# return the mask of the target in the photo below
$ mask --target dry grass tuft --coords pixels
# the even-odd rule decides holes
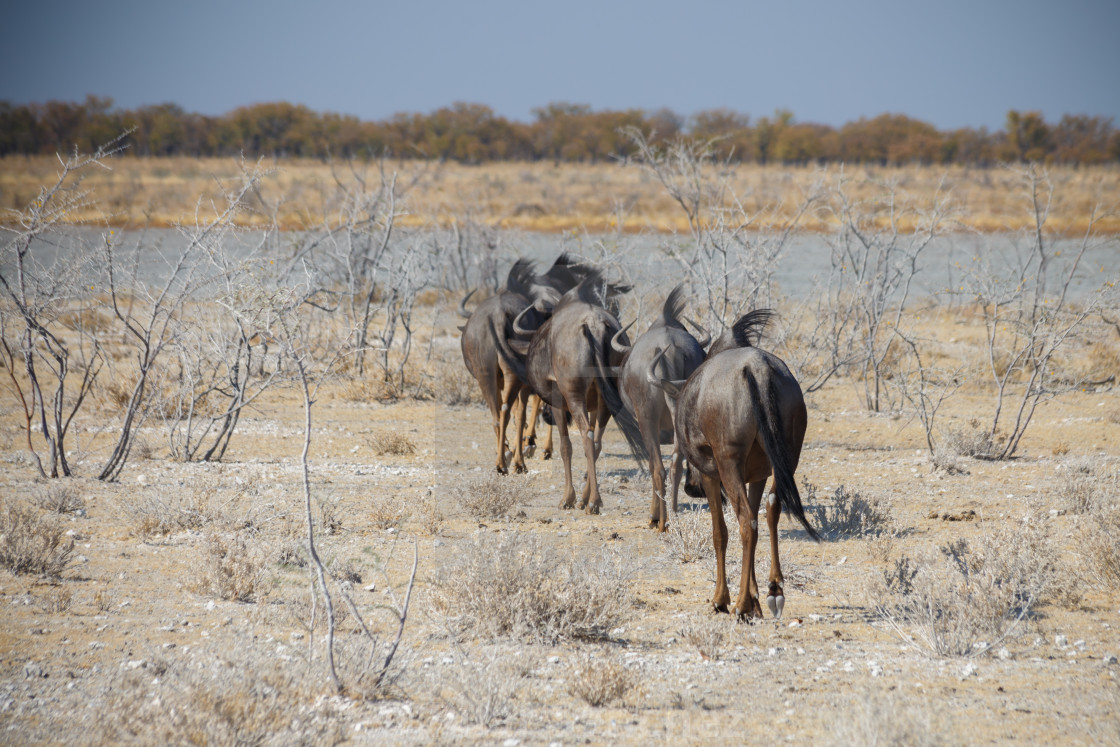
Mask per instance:
[[[435,609],[458,631],[482,637],[507,637],[551,643],[565,639],[601,639],[624,618],[629,597],[627,565],[619,558],[605,554],[588,553],[577,557],[543,545],[540,539],[530,534],[518,532],[503,532],[499,537],[489,533],[476,535],[474,540],[455,560],[453,565],[444,566],[433,581]]]
[[[724,658],[727,654],[728,640],[727,632],[728,628],[724,621],[709,616],[701,619],[690,619],[679,632],[681,639],[690,646],[694,647],[703,659],[716,661]]]
[[[568,682],[568,692],[591,706],[596,708],[612,703],[624,701],[627,695],[636,689],[638,678],[617,658],[609,656],[595,656],[589,653],[577,663]]]
[[[224,600],[247,602],[257,601],[268,594],[274,585],[274,580],[270,579],[266,553],[259,547],[248,542],[238,534],[228,535],[210,534],[205,540],[204,554],[198,569],[199,575],[194,581],[193,590],[200,594],[217,597]]]
[[[66,514],[79,512],[84,510],[86,505],[85,501],[75,486],[64,484],[51,484],[50,486],[37,492],[35,496],[35,501],[40,508],[58,514]]]
[[[368,520],[371,525],[379,529],[399,528],[407,516],[407,507],[402,497],[396,493],[383,492],[367,496],[362,505],[368,513]]]
[[[502,476],[493,473],[484,478],[471,480],[464,486],[455,489],[457,503],[470,516],[477,519],[493,519],[507,516],[513,508],[522,502],[526,483],[524,479],[514,476]]]
[[[711,517],[708,511],[698,510],[686,510],[669,517],[669,522],[665,532],[661,537],[667,548],[670,557],[682,563],[691,563],[714,558],[714,552]]]
[[[482,652],[473,659],[462,654],[453,666],[441,673],[438,696],[463,722],[488,727],[502,723],[514,715],[516,696],[523,687],[523,679],[528,672],[507,653],[491,649]]]
[[[220,654],[201,663],[189,660],[164,660],[156,657],[140,660],[142,666],[117,673],[106,706],[117,717],[101,723],[106,731],[97,741],[118,742],[253,745],[332,744],[343,740],[341,720],[334,701],[320,697],[327,684],[319,669],[297,659],[287,662],[249,639],[226,646]]]
[[[42,514],[24,502],[5,497],[0,504],[0,565],[16,575],[25,574],[59,577],[71,562],[74,545],[73,540],[65,535],[63,528],[56,515]]]
[[[943,725],[939,724],[939,713],[929,710],[937,701],[930,699],[906,702],[890,694],[855,697],[853,707],[847,710],[844,718],[838,719],[833,744],[840,745],[905,745],[915,747],[935,747],[948,743],[941,735],[946,732]]]
[[[375,454],[379,456],[404,456],[416,454],[416,444],[408,435],[394,431],[382,431],[372,435],[369,441]]]

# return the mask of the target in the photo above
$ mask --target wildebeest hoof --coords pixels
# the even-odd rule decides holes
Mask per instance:
[[[780,594],[776,596],[767,596],[767,604],[772,614],[776,618],[781,618],[783,613],[785,601],[784,596]]]

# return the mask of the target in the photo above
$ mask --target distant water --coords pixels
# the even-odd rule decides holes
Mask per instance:
[[[515,256],[527,256],[538,261],[542,269],[564,250],[590,260],[606,257],[615,272],[624,269],[634,283],[652,285],[687,279],[678,262],[668,256],[667,249],[675,245],[686,255],[688,246],[686,238],[660,235],[599,236],[505,232],[498,250],[498,265],[503,273]],[[913,300],[961,287],[962,269],[979,256],[997,267],[1013,267],[1031,252],[1029,241],[1020,236],[959,234],[937,237],[922,253],[911,294]],[[145,282],[156,282],[165,277],[175,259],[188,242],[187,236],[174,229],[149,229],[142,231],[117,231],[114,236],[119,268]],[[788,238],[774,273],[779,292],[801,301],[814,291],[815,281],[828,275],[831,251],[828,236],[804,233]],[[37,241],[31,249],[36,261],[47,267],[60,258],[85,252],[94,256],[88,270],[94,277],[105,268],[102,252],[104,230],[66,226]],[[307,236],[288,232],[267,236],[261,231],[239,231],[222,236],[220,247],[232,256],[243,257],[256,252],[265,267],[278,268],[289,266],[294,250]],[[1070,293],[1076,299],[1098,288],[1106,280],[1120,280],[1120,236],[1095,241],[1080,262]],[[398,231],[395,247],[430,247],[431,233]],[[1054,245],[1061,253],[1053,268],[1058,271],[1080,249],[1078,240],[1058,240]],[[5,252],[3,271],[10,278],[9,255]]]

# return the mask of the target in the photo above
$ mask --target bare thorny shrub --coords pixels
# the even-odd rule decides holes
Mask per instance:
[[[65,535],[63,526],[56,514],[41,512],[24,501],[6,496],[0,499],[0,565],[15,575],[26,574],[58,577],[64,572],[72,560],[74,545],[73,539]]]
[[[75,486],[63,484],[53,484],[38,491],[34,499],[40,508],[59,514],[80,513],[84,511],[86,504],[80,492]]]
[[[629,127],[622,131],[635,148],[633,161],[656,178],[685,214],[690,234],[685,241],[671,240],[665,243],[665,252],[678,266],[703,298],[708,329],[724,329],[747,309],[773,306],[776,300],[775,273],[789,241],[804,215],[821,196],[821,184],[814,184],[789,217],[782,217],[777,204],[772,210],[751,214],[745,206],[744,195],[734,194],[728,163],[718,163],[715,159],[715,141],[697,141],[679,137],[661,148],[637,128]]]
[[[965,292],[982,314],[986,331],[983,366],[995,395],[992,412],[986,428],[987,448],[983,458],[1008,459],[1016,453],[1038,405],[1081,387],[1102,372],[1077,373],[1062,363],[1061,355],[1085,329],[1088,320],[1104,306],[1110,293],[1115,293],[1113,278],[1076,301],[1073,292],[1081,264],[1090,249],[1112,240],[1097,235],[1096,226],[1102,215],[1100,202],[1092,209],[1086,233],[1066,247],[1052,235],[1046,224],[1057,195],[1047,172],[1035,164],[1017,169],[1034,226],[1030,232],[1014,239],[1004,252],[994,246],[983,256],[978,256],[965,272]]]
[[[849,489],[842,485],[834,490],[831,503],[826,506],[818,500],[816,486],[806,481],[804,487],[804,499],[809,517],[821,536],[833,540],[896,533],[889,500],[878,496],[865,497],[858,491]]]
[[[436,611],[459,633],[485,637],[507,637],[551,643],[559,640],[603,638],[622,620],[627,610],[627,585],[629,570],[620,558],[609,555],[588,553],[575,557],[546,546],[535,535],[510,531],[497,536],[479,533],[466,549],[442,568],[434,581],[433,600]]]
[[[689,563],[711,559],[715,554],[712,536],[712,521],[708,511],[698,510],[685,510],[671,516],[665,533],[661,535],[661,539],[667,546],[667,550],[670,556],[682,563]]]
[[[923,653],[936,656],[981,656],[1017,633],[1036,605],[1058,591],[1059,559],[1049,524],[1037,517],[1029,517],[1016,524],[987,532],[972,543],[961,538],[933,553],[900,556],[878,577],[873,577],[868,594],[878,617],[906,643]]]

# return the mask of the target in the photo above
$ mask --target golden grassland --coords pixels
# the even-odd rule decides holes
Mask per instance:
[[[401,226],[419,226],[471,220],[493,226],[543,232],[583,231],[668,232],[688,230],[685,214],[655,177],[633,164],[493,163],[478,166],[416,161],[384,162],[385,175],[396,177]],[[107,224],[121,227],[168,226],[209,220],[222,205],[222,195],[256,165],[266,173],[249,209],[239,214],[237,221],[246,227],[276,223],[287,230],[312,226],[335,209],[332,199],[340,183],[352,187],[364,179],[371,188],[379,183],[378,164],[327,162],[307,159],[263,160],[257,163],[218,158],[125,158],[108,161],[107,168],[92,167],[83,172],[82,188],[90,194],[85,206],[66,215],[69,222]],[[709,183],[724,182],[729,188],[724,204],[739,205],[759,229],[789,222],[810,195],[834,192],[842,182],[848,199],[876,202],[883,223],[889,220],[889,208],[882,198],[892,187],[899,206],[909,208],[899,227],[911,229],[923,211],[948,198],[957,229],[991,232],[1030,228],[1033,220],[1021,175],[1009,168],[832,166],[827,168],[778,166],[734,165],[709,174]],[[1048,229],[1072,235],[1084,232],[1096,215],[1095,231],[1120,234],[1120,170],[1114,167],[1049,169],[1047,173],[1054,188]],[[61,167],[57,158],[16,156],[0,159],[0,206],[5,224],[17,222],[15,212],[34,202],[42,185],[54,184]],[[828,231],[836,221],[823,200],[799,218],[802,230]]]

